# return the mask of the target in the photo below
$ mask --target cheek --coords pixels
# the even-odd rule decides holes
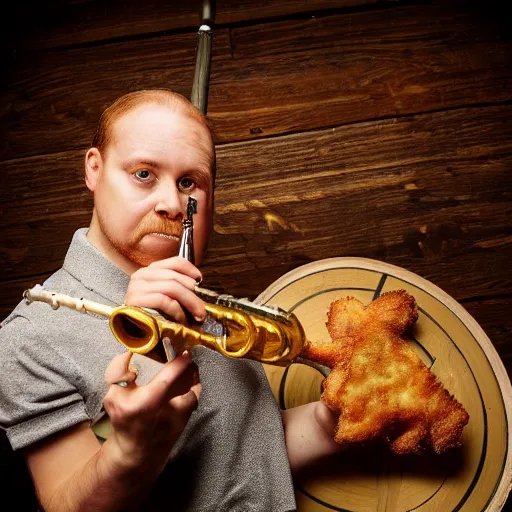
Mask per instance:
[[[115,180],[106,181],[103,191],[102,201],[103,209],[126,225],[135,223],[151,209],[151,202],[147,191],[138,189],[124,179],[119,179]]]
[[[212,207],[211,202],[209,195],[205,190],[200,189],[190,195],[196,198],[197,202],[197,208],[198,212],[196,215],[198,219],[203,217],[208,218]]]
[[[201,244],[205,244],[208,240],[211,231],[212,225],[212,214],[211,207],[208,203],[206,194],[202,194],[203,197],[197,196],[198,201],[198,213],[196,214],[196,218],[194,222],[198,237]],[[202,205],[201,211],[199,208]]]

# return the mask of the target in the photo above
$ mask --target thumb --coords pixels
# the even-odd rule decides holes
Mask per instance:
[[[105,372],[104,378],[108,385],[118,382],[124,378],[128,374],[134,373],[129,369],[132,354],[129,350],[123,353],[116,355],[110,362]]]

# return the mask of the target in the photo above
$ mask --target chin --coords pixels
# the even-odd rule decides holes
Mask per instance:
[[[178,255],[179,251],[179,241],[173,240],[158,239],[155,237],[151,237],[150,239],[146,238],[141,241],[134,252],[140,260],[152,262],[172,257]]]
[[[132,250],[128,250],[123,252],[122,256],[138,266],[145,267],[157,261],[169,258],[177,255],[177,251],[148,251]]]
[[[137,255],[136,259],[135,261],[139,264],[143,266],[147,266],[154,262],[177,256],[177,252],[169,252],[165,253],[151,254],[146,253]]]

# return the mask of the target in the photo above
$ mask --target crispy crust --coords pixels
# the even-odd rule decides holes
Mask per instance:
[[[410,346],[403,333],[417,321],[418,311],[415,299],[402,289],[384,294],[365,307],[358,299],[347,297],[332,303],[328,315],[327,327],[333,342],[315,343],[307,342],[302,356],[332,368],[330,374],[323,382],[322,401],[332,409],[340,413],[334,439],[339,443],[358,443],[379,438],[387,440],[392,451],[398,454],[417,453],[429,447],[439,454],[453,447],[460,446],[463,427],[469,422],[469,416],[462,405],[448,392]]]

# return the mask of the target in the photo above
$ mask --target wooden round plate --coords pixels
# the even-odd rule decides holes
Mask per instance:
[[[385,292],[402,288],[415,297],[419,307],[419,318],[413,330],[414,348],[443,384],[463,405],[471,417],[464,430],[462,447],[438,456],[433,454],[394,456],[385,445],[351,447],[336,460],[336,464],[316,471],[295,487],[300,512],[341,511],[462,511],[501,510],[510,490],[512,479],[511,437],[508,426],[512,419],[512,387],[502,362],[489,339],[477,323],[460,304],[432,283],[409,271],[375,260],[342,257],[322,260],[300,267],[284,275],[257,297],[256,303],[275,305],[295,313],[303,325],[308,340],[330,340],[325,324],[330,303],[342,297],[353,296],[366,304]],[[318,400],[323,376],[311,367],[294,364],[286,368],[264,365],[274,394],[283,409]]]

